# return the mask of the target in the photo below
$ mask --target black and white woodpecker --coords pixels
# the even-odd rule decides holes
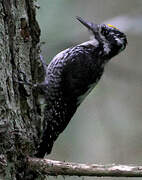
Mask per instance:
[[[44,97],[47,105],[45,106],[44,113],[44,120],[43,124],[44,128],[40,143],[37,152],[36,157],[44,157],[45,153],[50,154],[55,141],[58,137],[60,133],[62,133],[67,126],[78,107],[89,92],[93,89],[100,79],[104,71],[105,66],[111,58],[118,54],[125,49],[127,43],[127,39],[125,34],[115,27],[109,24],[108,25],[102,24],[95,24],[91,22],[86,21],[80,17],[76,18],[92,33],[93,37],[91,40],[67,49],[63,51],[56,55],[50,63],[47,68],[45,66],[46,74],[44,82],[40,86],[40,87],[44,93]]]

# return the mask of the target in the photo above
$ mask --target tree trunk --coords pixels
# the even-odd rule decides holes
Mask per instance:
[[[32,172],[27,172],[26,165],[26,157],[34,155],[39,138],[41,129],[40,128],[41,118],[40,113],[40,109],[37,102],[37,92],[27,85],[26,84],[18,83],[18,81],[29,81],[33,83],[39,82],[42,80],[43,74],[38,75],[42,68],[39,59],[39,48],[38,46],[40,34],[40,30],[37,22],[35,18],[35,8],[33,0],[0,0],[0,179],[12,180],[27,179],[34,179]]]

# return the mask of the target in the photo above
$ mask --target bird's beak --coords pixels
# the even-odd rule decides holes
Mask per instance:
[[[98,33],[98,25],[91,22],[88,22],[86,21],[82,18],[77,16],[76,19],[81,22],[84,26],[88,28],[88,30],[90,30],[94,33],[92,34]]]

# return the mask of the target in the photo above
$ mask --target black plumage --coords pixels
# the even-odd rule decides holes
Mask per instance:
[[[77,17],[77,19],[91,31],[93,35],[93,39],[71,48],[65,50],[56,55],[51,62],[47,68],[46,71],[45,81],[43,82],[41,87],[44,94],[46,104],[44,111],[44,126],[43,133],[36,156],[39,157],[44,157],[45,153],[49,154],[51,151],[54,143],[60,133],[62,133],[70,121],[75,112],[76,112],[77,108],[85,97],[95,86],[100,79],[104,71],[105,64],[114,56],[126,48],[127,40],[125,34],[121,32],[116,28],[110,25],[99,25],[91,23],[86,21],[81,18]]]

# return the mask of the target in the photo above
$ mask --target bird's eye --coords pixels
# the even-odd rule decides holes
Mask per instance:
[[[110,33],[109,32],[105,25],[103,26],[101,31],[102,35],[106,36]]]

